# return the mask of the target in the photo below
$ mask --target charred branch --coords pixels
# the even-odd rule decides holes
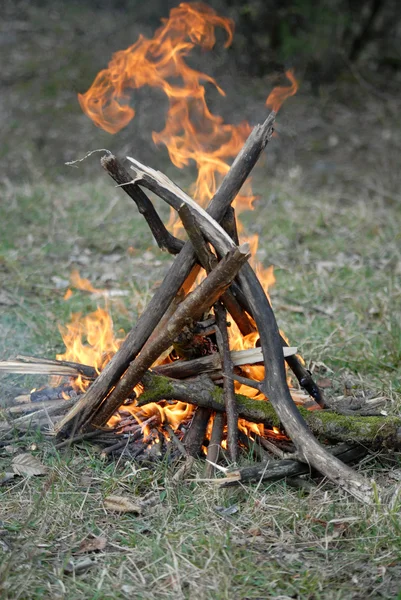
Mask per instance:
[[[198,457],[205,439],[207,426],[212,412],[211,409],[202,407],[197,407],[189,429],[184,438],[183,442],[187,452],[190,457]]]
[[[225,417],[224,413],[220,412],[216,412],[214,416],[212,430],[207,452],[207,460],[208,462],[206,467],[205,472],[206,477],[211,477],[213,474],[215,469],[211,463],[217,464],[219,460],[221,449],[221,445],[223,437],[223,433],[225,421]]]
[[[237,246],[239,244],[239,239],[235,214],[235,210],[231,205],[227,210],[221,222],[221,225]]]

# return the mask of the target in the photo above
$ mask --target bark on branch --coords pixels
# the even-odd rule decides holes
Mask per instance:
[[[386,447],[395,449],[401,447],[401,417],[375,417],[347,416],[324,410],[310,411],[298,406],[297,410],[313,433],[325,440],[358,443],[374,448]],[[172,379],[147,372],[143,378],[144,392],[139,396],[138,405],[142,406],[150,402],[173,399],[221,412],[225,412],[224,398],[222,389],[214,385],[207,375],[202,375],[193,379],[184,381]],[[283,426],[270,401],[254,400],[244,395],[236,394],[236,398],[239,416],[251,422],[260,423],[270,428]]]
[[[139,186],[131,183],[132,178],[129,173],[114,155],[110,154],[101,158],[101,165],[114,180],[132,199],[136,204],[139,211],[144,217],[149,226],[156,241],[161,250],[166,250],[172,254],[178,254],[184,246],[184,242],[176,238],[168,231],[160,218],[151,201]]]

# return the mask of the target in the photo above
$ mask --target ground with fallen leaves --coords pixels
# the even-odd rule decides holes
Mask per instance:
[[[253,600],[269,598],[336,599],[401,598],[400,500],[389,506],[364,507],[323,480],[308,494],[283,484],[255,484],[221,491],[201,481],[204,465],[200,460],[190,480],[174,486],[171,477],[177,467],[165,461],[146,469],[124,460],[104,462],[96,445],[82,444],[58,453],[34,431],[28,437],[0,447],[0,587],[2,599],[35,599],[182,598]],[[0,361],[21,353],[52,357],[64,349],[57,325],[69,322],[72,312],[88,313],[104,302],[98,295],[74,290],[69,300],[63,300],[74,268],[97,288],[124,292],[108,299],[116,330],[129,330],[173,259],[159,252],[131,201],[102,173],[96,156],[75,170],[62,163],[94,148],[104,147],[148,161],[151,166],[164,169],[184,187],[192,181],[193,172],[179,172],[167,166],[165,151],[152,149],[149,132],[157,126],[147,98],[139,101],[137,121],[118,138],[97,130],[80,112],[75,93],[86,89],[111,52],[132,42],[133,32],[121,26],[126,16],[101,10],[97,15],[70,7],[67,15],[56,5],[43,20],[43,9],[28,6],[16,17],[10,1],[1,24],[6,58],[1,74],[7,92],[0,97],[0,109],[6,129],[6,144],[2,146],[0,225]],[[243,216],[247,229],[260,235],[259,259],[266,265],[274,264],[277,283],[270,293],[280,326],[302,353],[329,397],[385,397],[387,412],[399,415],[401,394],[401,273],[399,137],[400,97],[357,74],[312,98],[306,85],[286,106],[278,118],[279,137],[272,141],[254,177],[255,210]],[[227,114],[237,121],[244,117],[256,122],[264,116],[265,83],[243,80]],[[386,488],[401,482],[400,455],[381,453],[369,455],[358,468]],[[0,405],[5,406],[15,394],[46,382],[39,377],[0,377]],[[169,212],[157,202],[165,218]]]

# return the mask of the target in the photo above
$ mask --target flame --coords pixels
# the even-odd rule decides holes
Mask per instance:
[[[70,275],[71,286],[78,290],[86,291],[92,293],[101,293],[105,290],[98,289],[94,287],[88,279],[81,277],[79,272],[77,269],[73,269]]]
[[[71,286],[77,290],[85,291],[90,293],[97,294],[103,293],[105,290],[95,288],[88,279],[81,277],[79,272],[76,268],[71,271],[70,278]],[[73,294],[72,290],[69,288],[66,292],[64,296],[64,300],[68,300]]]
[[[218,15],[215,10],[201,3],[188,4],[184,2],[170,11],[169,19],[162,19],[162,24],[151,39],[141,35],[133,45],[114,54],[107,67],[99,72],[89,90],[78,97],[82,110],[99,127],[113,135],[128,125],[135,115],[131,95],[132,90],[148,86],[162,91],[169,101],[164,129],[151,133],[154,144],[166,146],[172,164],[181,169],[195,163],[198,177],[189,191],[203,207],[213,197],[219,184],[229,170],[232,159],[238,154],[251,130],[250,123],[230,124],[211,112],[206,101],[206,86],[211,85],[221,96],[226,95],[214,78],[189,66],[186,58],[196,47],[204,51],[211,50],[216,42],[216,29],[220,28],[226,36],[225,48],[232,44],[234,25],[232,20]],[[74,315],[70,324],[60,329],[67,351],[57,358],[95,366],[99,373],[118,349],[123,339],[114,339],[112,320],[106,310],[100,308],[89,316]],[[193,415],[193,407],[182,402],[161,402],[140,408],[132,404],[124,407],[124,411],[134,418],[126,425],[120,414],[115,414],[109,421],[110,426],[135,427],[142,423],[144,434],[150,435],[149,423],[167,422],[175,429]],[[245,236],[240,221],[237,226],[242,241],[250,241],[254,268],[266,292],[275,281],[273,267],[265,268],[256,262],[255,256],[258,248],[258,235]],[[297,85],[293,72],[286,71],[290,86],[276,87],[267,98],[266,105],[277,112],[286,98],[296,93]],[[230,330],[231,349],[242,349],[254,347],[259,337],[257,333],[242,337],[234,322]],[[254,196],[249,178],[234,203],[237,213],[253,207]],[[89,281],[80,277],[77,270],[71,274],[72,287],[98,293]],[[264,366],[254,365],[242,368],[245,375],[261,381],[264,376]],[[247,433],[264,434],[264,426],[248,423],[241,418],[238,426]],[[259,391],[236,383],[236,391],[258,399],[266,399]],[[169,226],[177,236],[181,226],[172,211]],[[78,381],[83,391],[87,386],[86,381]],[[140,395],[142,387],[136,386],[135,391]]]
[[[213,196],[219,183],[229,170],[229,161],[237,155],[251,130],[251,126],[245,121],[236,125],[224,123],[223,118],[210,112],[205,97],[206,91],[205,84],[212,84],[220,95],[226,95],[213,77],[194,69],[187,64],[186,57],[196,47],[210,51],[216,43],[215,28],[222,28],[227,36],[225,48],[232,44],[234,25],[233,20],[219,16],[212,8],[200,3],[182,3],[172,10],[168,19],[162,19],[162,25],[150,40],[141,34],[138,41],[125,50],[115,52],[107,68],[99,72],[89,90],[78,97],[82,110],[96,125],[113,134],[125,127],[135,115],[135,110],[130,105],[130,90],[138,89],[146,85],[162,90],[168,99],[169,105],[164,130],[152,134],[153,142],[166,146],[172,163],[179,168],[183,168],[194,162],[198,171],[197,179],[189,191],[203,207]],[[297,86],[292,70],[286,72],[292,86],[275,88],[265,103],[277,111],[288,96],[295,94]],[[237,212],[252,208],[254,197],[248,180],[234,202]],[[181,226],[172,211],[169,224],[175,235],[180,231]]]
[[[290,86],[279,86],[274,88],[268,97],[266,101],[266,106],[276,112],[278,112],[285,100],[289,97],[295,95],[298,89],[298,84],[295,78],[294,74],[292,70],[287,70],[285,74],[289,80],[291,84]]]
[[[98,373],[102,370],[121,345],[123,339],[114,338],[113,323],[110,315],[105,309],[99,308],[96,311],[84,317],[79,313],[74,313],[70,323],[65,326],[58,326],[66,348],[66,353],[57,355],[57,359],[71,361],[95,367]],[[84,391],[88,386],[88,382],[79,377],[77,381],[78,388]]]
[[[205,83],[212,84],[221,95],[226,95],[214,78],[192,68],[186,62],[187,55],[197,46],[205,50],[211,50],[216,42],[215,27],[223,28],[227,36],[226,47],[231,44],[234,26],[232,20],[218,16],[212,8],[200,3],[189,4],[183,3],[171,10],[169,18],[162,20],[163,25],[156,31],[152,39],[140,36],[137,42],[125,50],[114,53],[107,69],[100,71],[88,92],[78,95],[82,109],[96,125],[111,133],[116,133],[128,124],[135,115],[135,110],[128,104],[130,97],[127,90],[140,88],[146,85],[162,90],[168,98],[169,104],[165,127],[161,132],[153,132],[152,138],[157,145],[164,144],[174,165],[181,168],[189,165],[190,161],[194,161],[198,171],[198,177],[192,191],[197,200],[203,204],[211,198],[216,191],[217,183],[228,171],[227,159],[236,157],[251,129],[247,122],[236,125],[225,124],[222,118],[211,113],[205,100]]]

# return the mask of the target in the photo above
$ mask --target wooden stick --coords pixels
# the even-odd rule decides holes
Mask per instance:
[[[87,379],[92,379],[98,375],[95,368],[86,365],[82,365],[78,363],[72,363],[68,361],[61,361],[41,358],[20,356],[16,360],[4,361],[0,361],[0,372],[27,374],[43,374],[50,375],[71,376],[76,377],[78,374]]]
[[[301,387],[306,390],[315,401],[319,404],[321,408],[326,408],[327,406],[324,396],[321,390],[314,380],[310,372],[304,366],[296,355],[292,355],[287,357],[286,358],[286,362],[296,377]],[[283,347],[288,346],[287,342],[282,338]]]
[[[62,409],[66,407],[66,400],[62,399],[63,400],[55,400],[36,402],[29,402],[17,405],[9,408],[4,411],[5,415],[25,414],[38,412],[39,410],[52,408],[55,409],[61,408]],[[74,398],[75,401],[78,398]]]
[[[178,210],[178,212],[184,227],[193,246],[197,259],[207,273],[217,264],[217,259],[206,243],[193,216],[189,207],[183,202]],[[228,289],[223,295],[221,299],[226,308],[236,323],[240,330],[242,335],[246,335],[256,330],[254,325],[238,303],[232,292]],[[224,217],[227,222],[227,213],[230,212],[229,219],[230,223],[226,222],[226,226],[230,226],[235,236],[236,229],[231,225],[232,217],[231,208],[230,206]]]
[[[84,433],[78,435],[73,438],[70,438],[59,443],[54,446],[54,449],[58,450],[65,447],[69,447],[76,443],[99,437],[105,434],[105,430],[99,430],[101,429],[93,431]],[[113,437],[115,437],[115,433],[113,431]]]
[[[189,456],[196,458],[198,456],[201,450],[205,437],[207,425],[212,412],[209,408],[198,407],[192,419],[191,425],[187,433],[185,434],[183,442]]]
[[[189,455],[185,446],[178,437],[169,423],[165,423],[164,422],[163,427],[168,433],[172,442],[176,447],[179,451],[180,453],[183,457],[187,457]]]
[[[209,372],[219,372],[221,369],[221,364],[220,355],[217,353],[190,360],[179,360],[168,364],[156,366],[152,368],[153,372],[159,375],[163,375],[171,378],[184,379],[188,377],[193,377],[202,373]]]
[[[178,360],[168,364],[156,366],[152,370],[158,374],[180,379],[195,376],[202,373],[221,370],[220,354],[216,353],[190,360]],[[46,358],[47,363],[41,363],[46,359],[40,359],[37,371],[34,363],[28,365],[29,373],[32,374],[65,375],[69,377],[79,377],[85,368],[86,379],[95,379],[98,375],[94,367],[70,361],[66,371],[64,371],[64,362]],[[263,356],[261,348],[250,348],[245,350],[231,351],[231,356],[234,366],[257,364],[263,364]],[[13,373],[23,373],[25,362],[20,363],[19,359],[14,361],[3,361],[4,372]],[[32,400],[32,396],[39,395],[42,390],[21,396],[25,400],[24,404],[18,404],[12,412],[25,412],[23,408],[17,410],[17,406],[32,406],[33,411],[38,402]],[[297,347],[283,347],[283,357],[294,355],[297,351]],[[246,379],[235,375],[234,380]],[[166,321],[162,318],[161,323],[165,325]],[[48,400],[53,404],[56,400]],[[176,305],[170,315],[174,313]],[[27,413],[31,410],[27,408]]]
[[[224,399],[227,421],[227,446],[232,463],[238,462],[239,453],[238,438],[238,408],[236,403],[236,399],[233,378],[232,380],[233,366],[230,352],[226,318],[227,314],[222,304],[216,303],[214,309],[216,317],[217,328],[216,333],[216,338],[222,360],[222,365],[224,377],[223,390]]]
[[[92,412],[95,406],[103,400],[141,349],[185,281],[189,275],[195,263],[195,255],[191,244],[187,242],[144,312],[139,319],[137,325],[133,328],[116,354],[86,393],[79,408],[83,413],[83,421]],[[221,220],[265,148],[273,133],[273,128],[275,113],[273,111],[262,125],[255,126],[208,207],[209,214],[217,221]],[[56,428],[59,433],[67,434],[72,426],[75,414],[60,421]]]
[[[217,258],[208,246],[189,207],[185,202],[182,202],[178,209],[178,213],[194,249],[197,258],[201,266],[205,269],[206,273],[210,273],[217,264]]]
[[[256,439],[254,440],[250,438],[242,431],[238,431],[238,436],[239,440],[248,450],[250,452],[258,459],[262,461],[266,461],[270,456],[265,451],[262,446]]]
[[[19,429],[23,426],[24,430],[26,426],[36,421],[40,418],[58,414],[73,407],[78,401],[78,398],[72,398],[72,399],[63,401],[63,405],[57,402],[57,405],[48,408],[44,408],[29,414],[23,416],[11,421],[7,424],[0,424],[0,431],[10,431],[14,429]]]
[[[276,481],[280,479],[292,477],[307,474],[313,474],[311,467],[296,460],[283,459],[285,460],[273,460],[266,462],[259,463],[228,473],[226,479],[216,479],[216,484],[220,487],[226,487],[252,481]],[[365,456],[369,452],[364,446],[343,444],[330,449],[330,453],[337,457],[344,463],[356,462]]]
[[[232,239],[236,245],[239,245],[239,239],[235,214],[235,210],[231,205],[227,210],[221,222],[222,227]]]
[[[103,449],[101,453],[101,457],[104,458],[116,451],[120,450],[142,437],[143,437],[143,430],[140,428],[132,433],[128,434],[128,437],[124,437],[113,444]]]

